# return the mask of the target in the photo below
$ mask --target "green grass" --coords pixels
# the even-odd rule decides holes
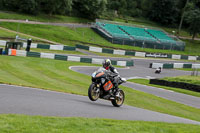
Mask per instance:
[[[34,40],[31,42],[38,43],[49,43],[44,41],[43,41],[37,38],[35,38],[31,36],[27,35],[23,35],[20,33],[16,34],[16,33],[9,32],[5,30],[0,29],[0,40],[14,40],[16,37],[16,35],[19,35],[21,39],[22,38],[27,39],[31,38]]]
[[[84,18],[73,17],[67,16],[57,15],[53,15],[51,16],[43,14],[37,15],[33,15],[23,14],[11,12],[0,12],[0,19],[10,19],[21,20],[25,20],[27,19],[32,21],[49,22],[66,23],[87,23],[92,21]]]
[[[43,14],[37,15],[32,15],[17,13],[13,12],[9,12],[1,11],[0,14],[0,19],[8,19],[25,20],[27,19],[33,21],[48,22],[52,22],[69,23],[87,23],[92,21],[84,18],[82,18],[74,17],[58,15],[53,15],[51,16]],[[130,18],[129,16],[128,21],[129,19],[128,23],[132,24],[145,26],[156,27],[163,29],[169,33],[172,34],[172,31],[177,31],[178,28],[173,28],[165,27],[159,24],[152,21],[148,20],[145,18]],[[191,35],[186,31],[188,30],[183,29],[180,33],[181,36],[191,37]],[[120,18],[116,18],[112,21],[122,22],[125,23],[127,19],[127,18],[122,19]]]
[[[84,65],[91,66],[92,64],[79,63],[75,62],[62,61],[49,59],[44,59],[28,57],[20,57],[4,56],[0,56],[0,82],[2,83],[19,85],[24,86],[28,86],[56,91],[64,92],[69,93],[83,95],[87,96],[87,92],[88,88],[91,83],[91,79],[90,76],[78,73],[68,69],[69,66]],[[194,108],[168,100],[146,93],[129,88],[120,86],[124,89],[126,96],[125,104],[146,109],[151,110],[158,112],[169,114],[194,120],[200,121],[200,109]]]
[[[89,28],[72,28],[57,26],[43,25],[25,24],[20,24],[20,26],[19,31],[26,34],[31,35],[38,37],[39,37],[53,41],[63,44],[74,46],[77,42],[82,41],[88,43],[90,43],[101,42],[103,39],[105,43],[107,41],[102,38],[91,29]],[[17,31],[18,24],[16,23],[0,23],[1,26],[12,30]]]
[[[184,124],[165,123],[161,122],[151,122],[135,121],[113,120],[108,119],[88,118],[72,118],[50,117],[34,116],[18,115],[0,115],[0,129],[1,133],[6,133],[10,132],[15,133],[36,133],[34,132],[41,133],[75,133],[93,133],[94,131],[97,133],[114,133],[118,132],[125,133],[198,133],[200,129],[200,125]]]
[[[88,78],[88,76],[71,71],[67,68],[70,66],[77,65],[86,65],[86,64],[82,63],[70,62],[54,60],[50,60],[34,58],[22,57],[15,57],[1,56],[0,58],[1,62],[0,67],[0,76],[1,74],[0,81],[1,83],[14,84],[28,86],[36,87],[37,88],[41,88],[58,91],[72,93],[84,95],[86,95],[86,90],[87,90],[86,86],[89,86],[90,82],[90,78]],[[11,70],[15,70],[16,71],[11,71]],[[88,64],[87,65],[91,65],[92,64]]]
[[[200,97],[200,93],[199,93],[192,91],[182,89],[178,88],[174,88],[170,87],[162,86],[151,84],[149,84],[149,80],[145,79],[132,79],[128,81],[136,83],[150,86],[154,87],[161,88],[174,91],[177,92],[186,94],[198,97]]]
[[[186,41],[187,43],[185,51],[162,50],[156,49],[142,48],[124,45],[113,44],[109,42],[103,38],[91,29],[89,28],[72,28],[57,26],[44,25],[24,24],[20,24],[19,32],[42,38],[57,42],[59,43],[73,46],[78,43],[86,43],[92,45],[96,45],[96,44],[101,47],[105,47],[112,48],[130,50],[141,51],[150,52],[155,53],[153,52],[162,53],[180,54],[191,55],[200,55],[200,44],[199,46],[200,41],[196,41],[192,42],[190,41]],[[3,22],[1,24],[0,22],[0,26],[6,28],[16,31],[19,24],[15,23],[11,23]]]
[[[200,69],[196,69],[188,68],[176,68],[176,70],[191,71],[195,71],[194,70],[200,71]]]
[[[161,79],[169,81],[181,82],[193,84],[198,85],[200,85],[200,76],[179,76],[175,77],[166,77]]]

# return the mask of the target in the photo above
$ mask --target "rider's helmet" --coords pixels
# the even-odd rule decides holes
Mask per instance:
[[[105,59],[107,60],[104,60],[102,64],[105,69],[108,70],[111,64],[111,60],[109,59]]]

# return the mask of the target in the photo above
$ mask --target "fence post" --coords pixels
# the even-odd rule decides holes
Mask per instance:
[[[31,45],[32,41],[31,37],[30,39],[27,40],[27,44],[26,51],[29,52],[30,50]]]

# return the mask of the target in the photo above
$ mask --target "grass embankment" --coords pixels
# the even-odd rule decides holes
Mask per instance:
[[[191,71],[195,71],[193,70],[200,71],[200,67],[199,69],[187,68],[176,68],[176,70]]]
[[[28,86],[39,88],[70,93],[82,95],[87,95],[87,89],[91,82],[90,76],[78,73],[68,69],[69,66],[86,65],[91,66],[92,64],[79,63],[47,59],[43,59],[27,57],[18,57],[4,56],[0,56],[0,82],[3,83],[19,85]],[[200,121],[200,109],[194,108],[168,100],[146,93],[129,88],[125,87],[120,87],[124,89],[126,96],[125,104],[142,108],[155,111],[173,115],[182,117],[194,120]]]
[[[51,16],[43,14],[37,15],[32,15],[22,14],[11,12],[0,12],[0,19],[10,19],[21,20],[25,20],[27,19],[32,21],[49,22],[66,23],[87,23],[92,21],[87,19],[75,17],[66,16],[58,15],[51,15]]]
[[[7,11],[8,12],[2,11],[0,13],[0,19],[8,19],[25,20],[27,19],[33,21],[48,22],[52,22],[69,23],[87,23],[92,21],[84,18],[82,18],[74,17],[58,15],[51,15],[51,16],[43,14],[37,15],[31,15],[18,13]],[[178,32],[177,31],[178,28],[171,28],[165,27],[159,24],[152,21],[148,20],[145,18],[133,18],[129,17],[127,18],[114,18],[113,21],[121,22],[126,23],[127,23],[127,19],[129,24],[132,24],[144,26],[157,27],[163,29],[169,33],[172,34],[172,31]],[[180,36],[191,37],[191,36],[187,30],[183,29],[182,29],[180,33]]]
[[[32,42],[35,43],[45,43],[49,44],[51,42],[48,42],[45,40],[41,38],[42,39],[28,35],[24,35],[23,33],[16,33],[10,32],[6,30],[2,29],[0,29],[0,40],[7,40],[14,41],[16,37],[17,34],[18,36],[19,34],[20,38],[27,39],[32,38]]]
[[[149,84],[149,80],[147,79],[132,79],[128,81],[140,84],[145,85],[146,85],[154,87],[161,88],[174,91],[177,92],[186,94],[194,96],[200,97],[200,93],[195,92],[191,91],[178,88],[174,88],[170,87],[162,86],[151,84]]]
[[[191,84],[200,85],[200,76],[178,76],[176,77],[169,77],[161,78],[164,80],[178,82],[190,83]]]
[[[143,132],[153,133],[198,133],[200,129],[200,126],[196,125],[186,124],[174,124],[170,123],[154,122],[129,121],[115,120],[105,119],[73,118],[48,117],[36,116],[14,115],[0,115],[0,129],[1,133],[5,133],[9,132],[16,133],[20,132],[21,133],[30,133],[34,132],[41,133],[62,133],[78,133],[76,132],[83,133],[93,133],[94,131],[97,133],[113,133],[117,132],[128,133],[145,133]]]
[[[180,51],[162,50],[154,49],[142,48],[124,45],[113,44],[109,42],[103,38],[91,29],[89,28],[72,28],[57,26],[44,25],[26,24],[20,24],[19,32],[20,30],[20,32],[38,37],[47,39],[53,41],[63,44],[70,45],[74,46],[75,44],[83,42],[84,43],[93,45],[97,44],[102,47],[108,47],[112,48],[130,50],[141,51],[150,52],[155,53],[153,52],[162,53],[180,54],[191,55],[200,55],[199,51],[200,49],[200,45],[198,45],[200,41],[196,41],[192,42],[190,41],[186,41],[187,45],[186,46],[185,51]],[[16,31],[18,26],[18,23],[14,23],[2,22],[1,24],[0,22],[0,26],[12,30]]]
[[[5,38],[15,38],[17,34],[15,33],[10,32],[0,29],[0,37]],[[27,39],[31,37],[27,35],[28,36],[21,35],[19,36]],[[19,32],[19,34],[20,34],[20,33]],[[34,39],[34,38],[33,37],[33,39]]]

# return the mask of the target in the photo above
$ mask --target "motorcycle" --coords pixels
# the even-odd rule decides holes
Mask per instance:
[[[122,106],[123,102],[124,104],[125,95],[123,91],[124,90],[119,89],[118,86],[121,84],[126,82],[126,80],[127,79],[118,77],[118,85],[117,88],[114,88],[114,86],[112,82],[114,78],[115,77],[119,75],[114,73],[113,73],[109,71],[102,67],[103,68],[100,68],[92,74],[92,83],[89,88],[88,91],[88,96],[91,101],[95,101],[99,98],[107,100],[110,100],[113,105],[113,106],[118,107]]]

